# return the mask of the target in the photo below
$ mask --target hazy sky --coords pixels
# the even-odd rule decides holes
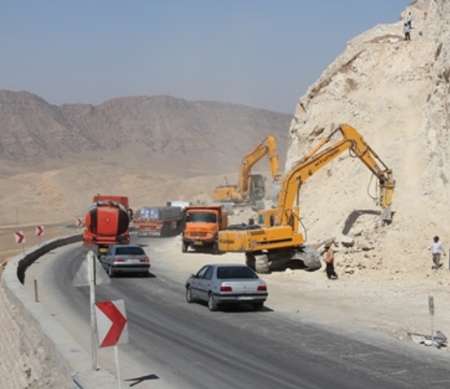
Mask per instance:
[[[52,0],[0,0],[0,89],[27,90],[38,94],[53,103],[76,102],[97,103],[114,96],[167,94],[190,99],[216,100],[240,103],[292,113],[298,99],[323,70],[343,49],[347,40],[376,24],[395,21],[410,0],[163,0],[90,0]]]

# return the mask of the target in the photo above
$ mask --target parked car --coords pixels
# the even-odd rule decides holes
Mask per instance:
[[[120,273],[148,274],[150,266],[150,261],[142,247],[135,245],[111,245],[108,250],[107,254],[99,257],[99,260],[110,277]]]
[[[227,304],[251,304],[256,309],[261,309],[268,296],[266,283],[249,267],[241,264],[210,264],[202,267],[197,273],[190,276],[186,282],[186,302],[191,303],[197,301],[206,301],[210,311],[216,311],[220,305]]]

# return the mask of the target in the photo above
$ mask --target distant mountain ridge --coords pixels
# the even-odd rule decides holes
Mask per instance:
[[[235,168],[243,154],[270,133],[279,137],[281,145],[285,144],[291,115],[241,105],[206,101],[190,101],[168,96],[143,96],[114,98],[98,105],[82,104],[66,104],[59,106],[50,104],[40,97],[31,93],[0,90],[0,159],[32,164],[50,160],[63,160],[69,155],[97,156],[104,155],[111,159],[117,153],[118,158],[142,156],[144,161],[175,159],[177,163],[206,167],[212,169]]]

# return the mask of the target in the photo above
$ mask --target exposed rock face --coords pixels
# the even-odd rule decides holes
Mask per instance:
[[[20,304],[4,289],[3,284],[0,284],[0,324],[4,335],[0,339],[0,348],[2,359],[0,366],[0,388],[16,389],[33,388],[38,389],[53,388],[68,389],[73,388],[70,376],[70,369],[55,351],[52,343],[42,333],[40,326]]]
[[[317,140],[326,135],[340,123],[348,123],[357,128],[369,143],[393,171],[397,182],[394,204],[395,216],[393,226],[379,231],[371,230],[367,223],[363,223],[366,230],[371,232],[377,242],[375,253],[386,261],[391,261],[389,268],[402,267],[402,257],[411,262],[408,266],[430,266],[427,249],[433,234],[443,234],[445,242],[449,241],[450,226],[448,222],[450,193],[449,179],[450,147],[449,133],[450,51],[450,2],[443,0],[418,0],[405,10],[400,21],[394,24],[377,26],[349,42],[345,51],[323,73],[320,78],[299,101],[290,129],[291,145],[288,151],[287,168],[293,165]],[[377,208],[367,194],[370,172],[358,161],[345,154],[310,180],[302,189],[302,208],[310,239],[322,239],[341,232],[345,220],[352,211]],[[403,22],[410,12],[413,18],[412,42],[403,41]]]
[[[192,102],[167,96],[115,98],[99,105],[74,104],[59,106],[51,105],[39,97],[27,92],[0,91],[0,159],[12,161],[23,161],[28,164],[52,159],[63,160],[70,155],[76,159],[82,155],[87,159],[99,157],[120,161],[135,160],[135,165],[156,160],[165,161],[168,165],[178,163],[181,172],[191,166],[204,172],[236,170],[242,155],[271,132],[280,138],[280,144],[284,145],[290,119],[289,115],[238,105],[213,102]]]

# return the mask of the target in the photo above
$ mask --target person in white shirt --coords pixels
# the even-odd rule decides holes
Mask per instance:
[[[404,25],[404,40],[406,41],[410,41],[411,39],[411,29],[412,29],[411,25],[407,22],[405,22]]]
[[[411,39],[411,31],[413,27],[412,22],[412,14],[410,11],[404,22],[403,31],[404,29],[404,40],[406,41],[410,41]]]
[[[442,244],[438,236],[433,237],[433,242],[431,247],[432,255],[432,260],[433,262],[432,269],[438,269],[442,266],[441,261],[441,256],[445,255],[445,252]]]

